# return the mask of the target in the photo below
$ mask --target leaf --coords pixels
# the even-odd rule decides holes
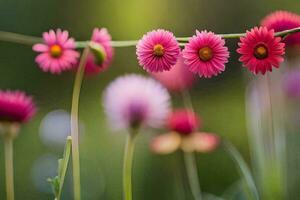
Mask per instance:
[[[48,178],[47,181],[51,184],[54,195],[56,200],[59,200],[61,196],[63,186],[67,170],[71,152],[72,140],[71,136],[68,136],[66,142],[64,151],[63,158],[58,160],[58,169],[57,171],[58,175],[53,178]]]

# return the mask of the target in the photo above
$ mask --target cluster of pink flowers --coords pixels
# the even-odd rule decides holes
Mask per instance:
[[[202,31],[197,30],[195,35],[190,38],[187,43],[179,43],[173,33],[162,29],[158,29],[147,33],[139,40],[136,46],[136,53],[139,64],[148,72],[164,82],[165,78],[160,78],[160,73],[172,70],[181,59],[185,66],[190,73],[197,74],[201,77],[210,78],[221,73],[225,70],[225,64],[229,62],[229,51],[222,36],[206,30]],[[285,45],[295,45],[300,44],[300,33],[291,35],[284,38],[276,37],[275,32],[295,28],[300,26],[300,16],[296,14],[285,11],[277,11],[265,17],[262,21],[260,27],[255,27],[248,31],[240,38],[239,47],[237,51],[240,55],[240,62],[254,74],[264,74],[268,71],[272,71],[273,67],[278,68],[283,60],[283,56],[285,52]],[[34,45],[32,49],[40,54],[36,57],[36,61],[43,71],[55,74],[59,74],[64,71],[72,69],[78,65],[79,54],[76,50],[77,44],[73,38],[69,38],[68,32],[58,29],[56,32],[52,30],[43,34],[44,43]],[[92,52],[88,57],[85,68],[86,75],[97,74],[107,69],[112,60],[114,52],[111,40],[111,36],[105,28],[100,29],[96,28],[93,32],[91,40],[94,44],[98,45],[101,56],[100,60]],[[178,90],[178,88],[188,88],[193,78],[186,78],[183,74],[179,85],[167,85],[173,90]],[[178,75],[178,70],[172,75]],[[188,77],[192,77],[189,74],[184,72]],[[185,47],[181,50],[180,45]]]
[[[73,69],[78,66],[78,60],[80,55],[78,51],[76,51],[76,43],[74,39],[69,37],[68,31],[63,31],[57,28],[56,32],[52,30],[43,34],[43,43],[33,45],[33,50],[39,53],[35,60],[38,64],[41,69],[45,72],[49,72],[53,74],[59,74],[65,71]],[[112,60],[114,52],[111,43],[111,36],[105,28],[95,28],[91,38],[91,42],[99,47],[101,55],[101,59],[99,59],[91,53],[88,56],[85,67],[85,73],[89,75],[97,74],[107,69]]]
[[[196,30],[196,34],[189,39],[182,52],[182,56],[186,65],[190,72],[197,74],[201,77],[210,78],[219,74],[225,70],[225,65],[228,61],[229,55],[228,49],[225,45],[225,40],[219,35],[205,30],[200,32]],[[278,67],[283,60],[284,49],[285,45],[281,42],[281,38],[274,35],[274,30],[269,30],[265,27],[256,27],[247,32],[245,36],[240,38],[239,49],[236,51],[241,54],[240,61],[244,63],[242,64],[255,74],[261,73],[264,74],[268,71],[272,71],[272,67]],[[180,58],[179,45],[172,33],[164,30],[156,30],[145,35],[139,42],[137,46],[137,53],[139,62],[146,70],[151,72],[166,71],[170,70],[172,66]]]

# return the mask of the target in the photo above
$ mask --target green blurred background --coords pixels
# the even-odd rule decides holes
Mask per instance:
[[[114,40],[139,39],[146,32],[160,27],[172,31],[177,36],[190,36],[198,29],[207,29],[219,33],[242,32],[258,24],[261,18],[273,10],[284,9],[300,13],[300,0],[179,0],[88,0],[84,1],[76,0],[0,0],[0,30],[38,36],[50,29],[60,28],[68,30],[72,36],[78,40],[84,40],[89,38],[94,27],[107,27]],[[45,179],[48,175],[55,175],[56,159],[62,155],[63,146],[42,141],[40,123],[49,112],[59,109],[70,110],[74,73],[67,73],[57,76],[42,72],[34,62],[35,54],[30,47],[0,42],[0,89],[21,89],[34,96],[40,110],[33,121],[23,126],[20,136],[15,143],[15,181],[16,199],[53,199],[50,186]],[[122,159],[125,133],[113,133],[107,125],[103,111],[101,97],[104,87],[117,76],[127,73],[145,73],[138,65],[135,54],[135,48],[116,48],[114,62],[108,71],[95,77],[86,78],[83,85],[80,106],[80,118],[83,128],[80,147],[83,199],[101,199],[118,200],[122,198],[121,183]],[[224,74],[208,80],[199,80],[191,92],[195,109],[203,119],[203,130],[217,133],[235,144],[250,164],[247,140],[244,95],[248,74],[237,61],[236,48],[237,40],[228,40],[227,44],[231,51],[231,60]],[[147,146],[152,136],[158,132],[150,131],[139,135],[134,164],[134,198],[141,200],[184,199],[185,182],[182,178],[182,161],[179,153],[167,156],[158,156],[151,153]],[[219,195],[226,191],[238,178],[238,174],[232,162],[221,149],[213,153],[197,155],[201,185],[204,191]],[[5,199],[3,151],[0,151],[0,199]],[[64,199],[71,199],[71,179],[69,175],[65,186]],[[183,106],[179,97],[174,96],[173,106],[178,107]],[[0,149],[4,149],[2,142]],[[56,129],[54,124],[52,132]]]

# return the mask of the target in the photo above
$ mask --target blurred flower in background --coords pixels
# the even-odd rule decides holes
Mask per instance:
[[[285,73],[285,74],[283,78],[283,87],[284,91],[288,97],[295,98],[299,98],[300,96],[300,69],[294,68],[296,69],[292,69]]]
[[[140,75],[131,74],[119,77],[106,88],[104,95],[104,107],[107,115],[113,128],[118,129],[124,129],[135,128],[141,126],[145,126],[155,128],[157,128],[164,124],[167,116],[170,110],[170,97],[166,89],[156,81],[150,78],[147,78]]]
[[[275,32],[282,31],[294,28],[300,27],[300,15],[287,11],[280,10],[272,13],[268,15],[261,21],[261,25],[267,27],[269,30],[274,29]],[[288,36],[283,40],[288,46],[291,45],[300,45],[300,33],[296,33]]]
[[[63,110],[55,110],[50,112],[49,112],[42,120],[40,124],[39,132],[41,140],[45,146],[50,147],[48,148],[58,147],[62,149],[63,149],[66,139],[70,134],[70,115],[67,111]],[[85,129],[84,125],[81,121],[79,124],[80,131],[79,132],[81,137],[84,135]]]
[[[153,72],[149,74],[153,77],[166,87],[169,91],[174,92],[178,92],[191,88],[194,83],[195,83],[196,79],[196,77],[193,73],[188,70],[188,66],[185,64],[183,59],[181,55],[180,55],[178,59],[176,64],[168,71],[158,72]]]
[[[183,109],[179,109],[172,112],[169,116],[166,126],[170,132],[155,137],[152,141],[150,145],[151,150],[156,153],[161,154],[168,154],[180,149],[186,152],[209,152],[214,150],[218,147],[219,143],[219,137],[215,134],[203,132],[198,132],[198,129],[201,128],[200,118],[192,111]]]

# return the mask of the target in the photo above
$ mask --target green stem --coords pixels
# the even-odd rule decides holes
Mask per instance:
[[[82,55],[76,75],[74,84],[72,101],[71,116],[71,136],[73,141],[72,142],[72,152],[73,174],[73,182],[74,198],[75,200],[79,200],[81,199],[80,184],[80,168],[79,147],[79,135],[78,118],[79,100],[81,87],[84,75],[85,66],[88,54],[89,54],[89,49],[90,48],[86,47],[83,52]]]
[[[202,198],[202,197],[199,180],[198,176],[198,172],[197,167],[195,156],[193,153],[186,153],[185,151],[184,156],[185,167],[187,174],[188,178],[190,187],[195,200],[201,200]]]
[[[4,139],[4,143],[5,159],[5,163],[6,181],[6,188],[7,200],[14,200],[14,179],[13,156],[13,138],[9,136],[5,136]]]
[[[231,158],[235,163],[238,168],[240,174],[243,178],[245,182],[247,187],[245,188],[247,189],[251,199],[254,200],[260,200],[257,189],[255,185],[254,181],[249,168],[243,158],[234,146],[228,141],[223,141],[222,145],[225,151],[229,154]]]
[[[132,200],[132,168],[134,149],[135,145],[135,141],[136,135],[134,134],[129,134],[127,137],[125,149],[124,153],[123,168],[123,190],[124,200]]]
[[[27,45],[33,45],[42,41],[42,38],[20,34],[10,32],[0,31],[0,41],[15,43]],[[136,45],[138,41],[136,40],[129,40],[127,41],[112,41],[112,46],[115,47],[125,47],[136,46]],[[279,36],[284,38],[289,35],[300,32],[300,27],[295,28],[275,33],[275,36]],[[220,36],[225,39],[239,38],[245,36],[245,33],[231,33],[229,34],[217,34]],[[190,38],[191,37],[179,37],[175,38],[178,40],[180,46],[184,46],[186,42],[188,42]],[[88,41],[79,41],[77,42],[76,43],[76,47],[79,48],[84,48],[88,45]]]
[[[15,43],[26,45],[32,45],[38,43],[39,43],[43,40],[41,38],[37,37],[29,36],[21,34],[14,33],[10,32],[0,31],[0,41]]]

